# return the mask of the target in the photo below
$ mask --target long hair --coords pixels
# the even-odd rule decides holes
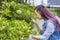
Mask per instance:
[[[37,6],[35,9],[37,12],[39,11],[43,19],[49,19],[53,21],[55,23],[58,30],[60,33],[60,25],[57,19],[46,7],[42,5]]]

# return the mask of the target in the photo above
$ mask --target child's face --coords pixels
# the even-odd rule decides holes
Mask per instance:
[[[42,15],[41,17],[40,12],[38,12],[35,10],[36,15],[38,19],[42,19]]]

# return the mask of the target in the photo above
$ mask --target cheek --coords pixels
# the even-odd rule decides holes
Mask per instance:
[[[41,15],[38,14],[37,16],[40,20],[42,18]]]
[[[42,17],[40,14],[40,12],[37,12],[35,11],[37,18],[41,19]]]
[[[42,18],[40,14],[39,16],[40,20]]]

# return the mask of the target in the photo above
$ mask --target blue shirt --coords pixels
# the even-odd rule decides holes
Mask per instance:
[[[60,40],[60,36],[55,24],[54,23],[52,20],[46,20],[43,25],[43,30],[41,30],[40,40]]]

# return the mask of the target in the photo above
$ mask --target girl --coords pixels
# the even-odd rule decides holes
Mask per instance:
[[[36,7],[35,10],[35,11],[37,18],[41,20],[42,19],[44,19],[44,23],[42,27],[44,29],[40,29],[40,28],[37,23],[36,23],[34,19],[31,20],[33,24],[35,24],[38,30],[38,31],[42,34],[38,36],[34,35],[30,35],[33,39],[44,40],[60,40],[60,33],[59,35],[60,29],[60,25],[58,21],[54,15],[52,14],[51,13],[45,6],[41,5],[40,5]]]

